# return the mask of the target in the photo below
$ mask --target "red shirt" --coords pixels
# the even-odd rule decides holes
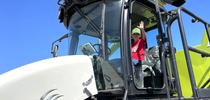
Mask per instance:
[[[141,38],[138,39],[140,40],[138,40],[132,44],[132,59],[138,60],[142,60],[140,61],[144,60],[145,52],[146,44],[146,40]]]

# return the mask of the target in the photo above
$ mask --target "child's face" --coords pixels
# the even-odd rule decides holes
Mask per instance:
[[[137,33],[135,34],[136,33],[132,34],[132,38],[136,39],[140,38],[140,34]]]

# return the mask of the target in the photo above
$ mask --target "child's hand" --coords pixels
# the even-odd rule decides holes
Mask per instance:
[[[139,24],[140,25],[136,27],[139,27],[137,28],[144,29],[144,22],[142,20]]]

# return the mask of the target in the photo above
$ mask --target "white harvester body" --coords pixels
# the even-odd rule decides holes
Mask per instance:
[[[89,97],[89,96],[97,94],[97,90],[96,85],[92,62],[90,57],[86,56],[78,55],[74,56],[65,56],[53,58],[48,59],[39,61],[34,63],[23,66],[11,71],[1,75],[0,78],[0,100],[82,100]]]

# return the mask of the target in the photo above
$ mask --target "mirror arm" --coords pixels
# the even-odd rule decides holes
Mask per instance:
[[[69,34],[68,33],[64,35],[52,43],[51,48],[51,53],[53,56],[54,57],[58,56],[56,55],[57,53],[58,47],[59,47],[57,43],[56,45],[56,42],[60,42],[64,39],[69,37]],[[55,45],[56,47],[57,50],[55,50]]]

